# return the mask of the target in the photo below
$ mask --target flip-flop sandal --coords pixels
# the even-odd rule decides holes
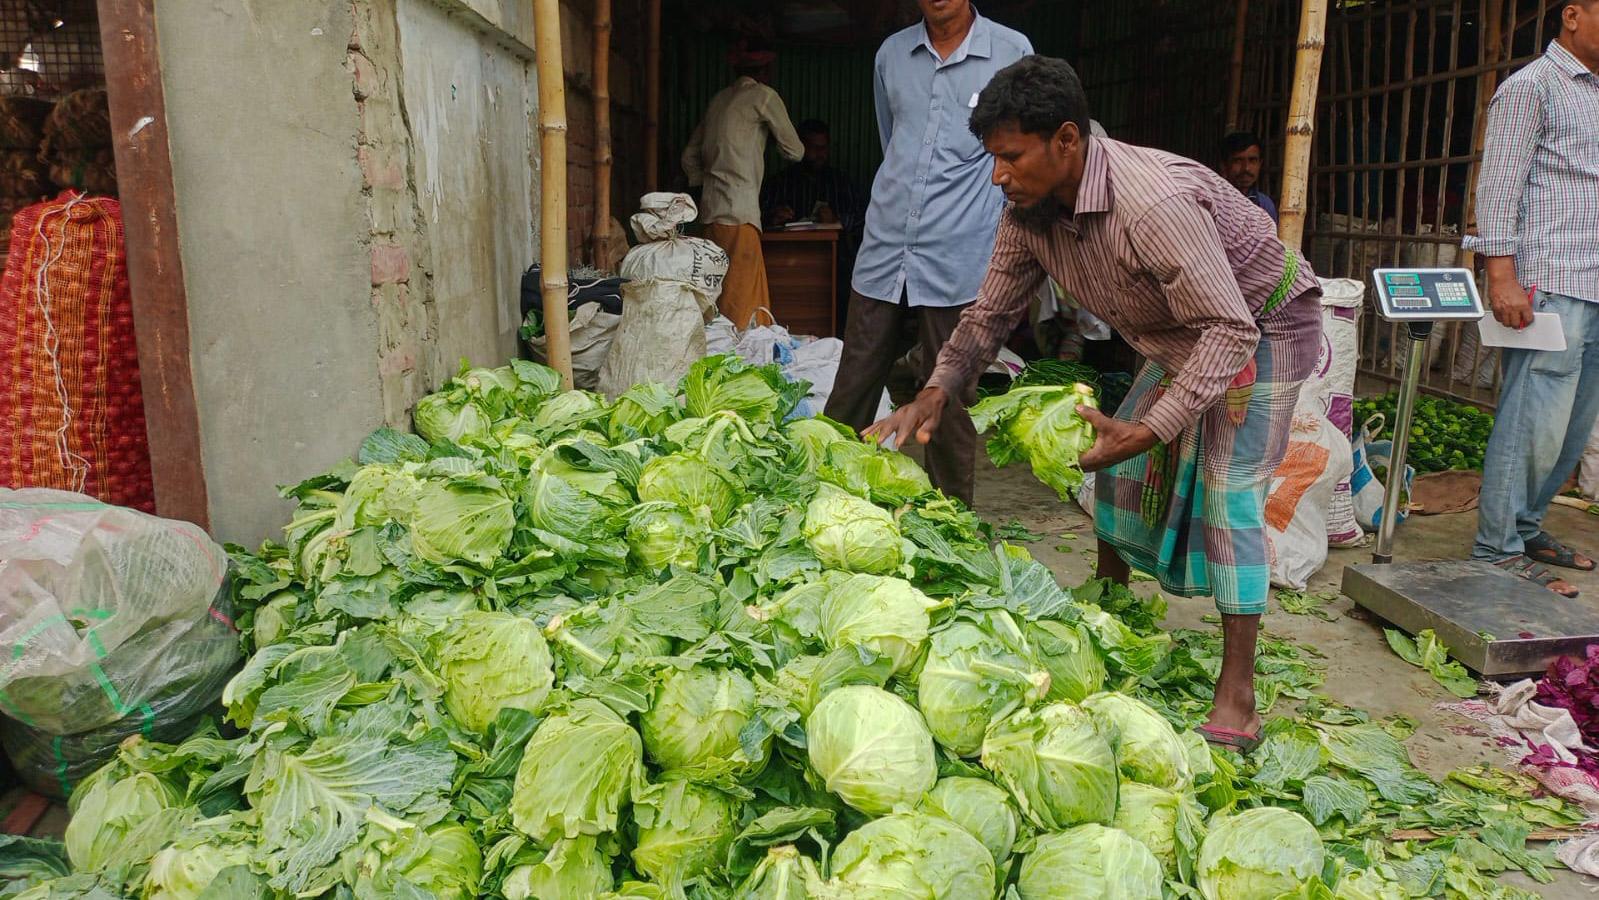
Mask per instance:
[[[1498,567],[1516,576],[1537,584],[1566,599],[1575,599],[1581,593],[1574,588],[1568,593],[1556,590],[1552,586],[1555,582],[1564,581],[1560,577],[1550,572],[1539,565],[1531,558],[1525,555],[1520,555],[1493,563]]]
[[[1574,550],[1545,532],[1540,532],[1537,536],[1525,542],[1525,554],[1537,562],[1586,572],[1595,570],[1596,566],[1591,559],[1586,566],[1578,564]]]
[[[1207,742],[1214,745],[1234,750],[1245,756],[1261,744],[1262,734],[1258,729],[1254,734],[1224,727],[1206,724],[1197,729]]]

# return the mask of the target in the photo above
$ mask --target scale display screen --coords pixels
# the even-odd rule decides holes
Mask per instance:
[[[1405,321],[1476,320],[1484,316],[1484,310],[1474,277],[1468,269],[1376,269],[1374,275],[1379,312],[1385,319]]]

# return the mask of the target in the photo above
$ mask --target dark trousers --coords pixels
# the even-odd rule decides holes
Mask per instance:
[[[837,377],[824,414],[858,431],[872,424],[894,363],[904,354],[900,339],[904,317],[915,314],[918,318],[917,337],[920,348],[917,381],[920,388],[932,373],[940,351],[953,332],[966,306],[943,308],[918,307],[914,310],[903,300],[897,303],[876,300],[851,292],[843,352]],[[931,442],[926,449],[926,468],[934,486],[971,506],[974,490],[974,459],[978,438],[967,408],[976,402],[976,378],[958,398],[952,396]],[[914,438],[900,436],[901,445]]]

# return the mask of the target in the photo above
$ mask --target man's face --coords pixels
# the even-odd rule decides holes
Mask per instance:
[[[1599,72],[1599,0],[1589,0],[1589,2],[1572,4],[1563,10],[1562,21],[1568,47],[1577,59],[1592,70]]]
[[[1074,126],[1068,124],[1050,138],[1021,131],[1013,125],[1002,126],[984,140],[985,147],[994,158],[993,183],[1004,191],[1008,200],[1015,204],[1015,213],[1025,221],[1052,219],[1061,209],[1055,193],[1073,174],[1072,151],[1079,140]]]
[[[1246,192],[1255,188],[1259,181],[1262,164],[1262,154],[1259,146],[1252,146],[1242,151],[1233,154],[1224,161],[1223,172],[1224,177],[1240,190]]]
[[[970,6],[970,0],[918,0],[918,5],[925,20],[930,24],[939,26],[960,21],[965,17]]]
[[[817,170],[826,168],[830,160],[830,137],[826,134],[809,134],[801,137],[805,150],[802,162],[808,169]]]

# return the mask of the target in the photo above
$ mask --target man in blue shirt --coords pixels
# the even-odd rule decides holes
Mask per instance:
[[[880,48],[875,61],[874,95],[884,160],[874,180],[862,244],[855,267],[840,369],[825,414],[860,431],[872,424],[894,362],[899,358],[903,318],[914,308],[919,315],[920,379],[924,381],[965,308],[974,301],[988,266],[1004,201],[1003,193],[991,183],[992,161],[967,124],[979,92],[999,70],[1034,52],[1027,37],[980,16],[968,0],[917,0],[924,21],[889,37]],[[935,487],[970,504],[973,498],[976,433],[965,407],[975,401],[975,384],[952,400],[927,451],[926,466]]]
[[[1248,132],[1232,132],[1224,138],[1220,173],[1254,203],[1266,211],[1275,223],[1280,219],[1275,202],[1259,187],[1263,163],[1263,153],[1261,141],[1253,134]]]

